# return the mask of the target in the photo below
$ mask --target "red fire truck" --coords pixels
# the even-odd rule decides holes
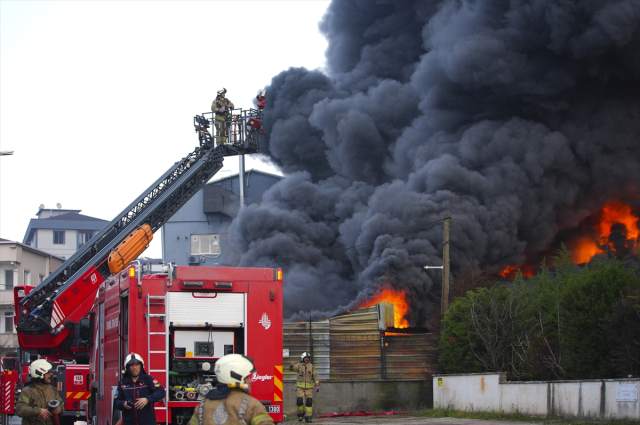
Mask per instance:
[[[90,356],[92,392],[88,415],[99,425],[115,424],[121,413],[112,409],[117,383],[121,376],[124,358],[131,352],[143,354],[145,369],[167,389],[167,399],[154,405],[158,422],[182,425],[188,421],[195,407],[216,383],[213,365],[218,358],[231,353],[242,353],[254,358],[257,372],[253,374],[252,395],[262,402],[276,422],[282,422],[282,271],[274,268],[184,267],[168,265],[162,275],[138,276],[135,266],[124,272],[112,277],[100,286],[96,302],[87,320],[94,323],[91,328],[93,342]]]
[[[2,416],[2,425],[7,425],[9,417],[14,414],[15,400],[15,393],[19,378],[19,373],[18,359],[15,357],[2,357],[0,360],[0,413]]]
[[[146,370],[168,388],[168,398],[156,406],[159,422],[180,424],[189,419],[195,403],[217,381],[211,372],[214,361],[226,353],[240,353],[255,357],[259,373],[254,376],[256,396],[267,406],[275,421],[282,421],[282,278],[280,269],[177,267],[168,265],[162,275],[140,277],[141,270],[126,271],[128,265],[146,249],[155,232],[221,169],[224,157],[259,152],[259,141],[265,136],[262,120],[266,92],[262,89],[258,94],[257,109],[228,111],[226,141],[216,146],[210,129],[214,118],[206,113],[193,118],[200,146],[176,163],[103,229],[32,291],[14,291],[16,310],[16,328],[21,349],[35,355],[67,359],[88,359],[91,371],[84,383],[89,385],[91,395],[86,409],[88,422],[92,424],[114,425],[115,414],[111,408],[114,388],[119,378],[123,359],[131,350],[147,355]],[[80,378],[74,375],[74,383],[80,384]],[[66,381],[68,395],[70,381]]]
[[[58,359],[46,358],[55,365],[53,380],[59,394],[65,404],[65,411],[60,425],[71,425],[77,420],[84,420],[86,407],[90,394],[87,385],[87,379],[89,372],[89,364],[82,365],[69,363]],[[15,402],[19,393],[29,379],[30,354],[20,351],[21,358],[14,357],[1,359],[0,376],[0,412],[2,416],[2,424],[6,425],[10,416],[15,415]]]

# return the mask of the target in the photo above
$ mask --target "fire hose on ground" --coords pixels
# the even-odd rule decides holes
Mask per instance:
[[[340,416],[362,416],[385,415],[409,414],[414,413],[411,411],[402,411],[380,412],[372,412],[360,411],[358,412],[354,412],[338,413],[323,415],[317,415],[317,418],[342,417]]]

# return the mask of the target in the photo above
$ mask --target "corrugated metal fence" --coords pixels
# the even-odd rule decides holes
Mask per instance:
[[[312,355],[312,361],[317,371],[319,379],[329,379],[330,375],[329,369],[330,359],[329,326],[329,321],[313,322],[283,323],[283,347],[289,350],[289,358],[283,359],[283,379],[296,379],[296,372],[290,371],[289,366],[291,362],[298,362],[302,353],[307,352]]]
[[[313,353],[312,361],[318,370],[319,379],[343,380],[410,379],[425,379],[431,376],[436,362],[435,353],[437,340],[429,333],[417,332],[390,333],[378,328],[389,325],[387,306],[376,306],[355,310],[349,314],[338,316],[322,322],[284,323],[284,348],[289,350],[289,358],[284,360],[285,370],[284,379],[295,379],[295,372],[289,372],[288,365],[293,361],[299,361],[300,354],[306,351]]]

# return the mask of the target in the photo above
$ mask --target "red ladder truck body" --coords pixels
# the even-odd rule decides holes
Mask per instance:
[[[254,353],[259,368],[269,364],[272,370],[261,370],[263,376],[276,377],[272,369],[279,365],[281,374],[282,338],[281,271],[277,279],[273,277],[274,269],[223,268],[219,269],[177,268],[169,266],[170,272],[163,278],[137,278],[134,286],[131,277],[122,276],[122,271],[143,252],[156,232],[221,169],[224,157],[256,153],[265,134],[262,121],[266,90],[259,90],[257,109],[233,109],[225,116],[227,131],[222,144],[214,144],[213,127],[214,115],[210,112],[193,117],[200,146],[170,167],[165,173],[107,225],[35,288],[14,291],[16,311],[16,328],[21,351],[50,358],[89,362],[92,372],[84,382],[90,381],[91,396],[85,409],[88,423],[113,425],[112,397],[110,392],[120,376],[122,350],[139,351],[148,357],[148,372],[164,375],[162,384],[171,385],[173,377],[192,372],[164,364],[156,369],[156,364],[175,360],[177,365],[192,364],[190,351],[176,359],[167,350],[175,344],[173,337],[186,344],[190,336],[200,336],[198,330],[207,329],[211,340],[197,341],[199,350],[211,341],[234,347],[229,349],[237,353]],[[202,306],[197,293],[208,294],[202,298],[211,303],[212,318],[201,323],[185,325],[192,333],[175,330],[167,322],[165,331],[154,329],[162,324],[162,319],[187,314],[192,306]],[[271,330],[277,330],[277,340],[264,344],[255,331],[253,297],[268,286],[273,299],[262,323],[272,323]],[[180,424],[190,414],[188,405],[172,406],[170,393],[163,406],[158,406],[159,422]],[[221,322],[214,312],[230,308],[219,301],[227,299],[243,311],[244,320],[238,320],[231,325]],[[72,378],[65,375],[64,390],[67,397],[84,397],[86,391],[80,387],[80,373],[73,372]],[[178,293],[194,298],[180,311],[150,312],[176,304]],[[274,397],[267,397],[267,377],[257,377],[256,391],[265,403],[273,403]],[[274,347],[280,347],[277,362],[273,363],[271,354],[265,354],[267,364],[258,359]],[[181,392],[175,384],[167,389],[193,398],[190,385]],[[281,418],[281,404],[271,404],[275,419]],[[201,379],[208,383],[214,382],[215,377],[203,372]],[[138,304],[145,300],[148,309],[146,319],[139,314],[145,309]],[[120,332],[131,333],[133,340],[123,339]],[[198,384],[194,376],[190,376],[186,385]],[[207,363],[214,361],[220,353],[206,357]],[[206,283],[203,287],[190,286],[193,282]],[[169,283],[184,282],[184,289]],[[124,298],[129,304],[125,307],[119,304]],[[161,335],[166,337],[164,345],[160,345]],[[233,335],[233,344],[226,340]]]
[[[280,269],[266,268],[200,267],[170,267],[165,276],[151,275],[139,278],[133,265],[129,273],[125,272],[111,278],[101,285],[92,313],[94,343],[90,353],[92,399],[97,411],[88,413],[88,417],[96,416],[96,425],[109,425],[117,422],[121,412],[113,409],[113,400],[125,357],[132,352],[142,354],[145,364],[145,370],[163,385],[167,391],[167,398],[154,406],[158,422],[180,425],[186,424],[194,409],[216,382],[213,367],[216,360],[226,354],[239,353],[253,358],[257,371],[253,376],[252,395],[261,401],[276,422],[282,422],[282,273]]]

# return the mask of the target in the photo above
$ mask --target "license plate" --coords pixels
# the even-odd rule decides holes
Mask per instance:
[[[268,413],[280,413],[280,405],[269,405],[268,408]]]

